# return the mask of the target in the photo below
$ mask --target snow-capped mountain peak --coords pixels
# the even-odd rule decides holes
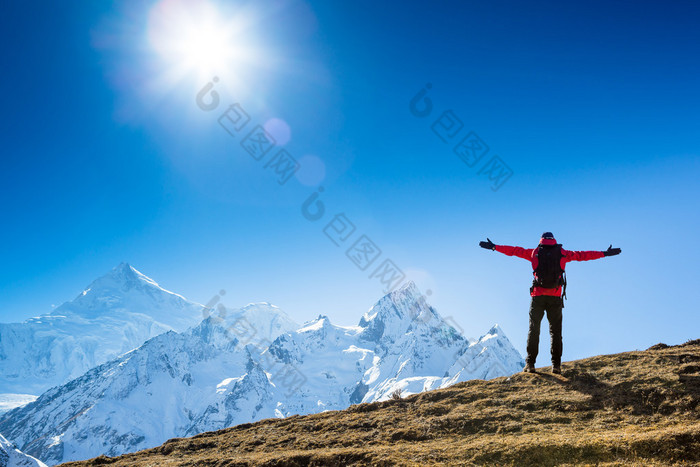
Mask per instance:
[[[387,294],[378,301],[364,314],[359,323],[359,327],[363,328],[361,335],[366,341],[379,342],[383,340],[394,341],[410,331],[423,332],[427,329],[443,328],[448,327],[441,317],[427,302],[425,297],[419,290],[413,281],[409,281],[401,287]],[[422,327],[423,331],[417,331]]]
[[[478,340],[483,341],[487,339],[503,337],[504,335],[503,331],[499,324],[495,324],[491,329]]]
[[[297,332],[302,333],[312,332],[322,330],[323,328],[327,328],[331,325],[330,320],[327,316],[320,314],[316,319],[306,322],[302,327],[297,330]]]
[[[364,314],[360,322],[360,326],[365,326],[372,321],[376,319],[387,319],[389,314],[393,314],[400,319],[408,318],[413,319],[421,310],[421,303],[426,303],[424,298],[413,281],[409,281],[396,290],[389,293],[382,298]]]
[[[254,343],[265,348],[279,335],[296,330],[300,326],[293,320],[280,308],[267,302],[250,303],[239,309],[227,308],[221,305],[217,306],[217,310],[209,310],[205,312],[207,316],[211,315],[214,321],[224,327],[230,335],[235,336],[238,341],[245,343]]]
[[[160,286],[153,280],[139,272],[128,263],[122,262],[106,274],[93,281],[81,294],[81,296],[94,295],[97,293],[112,289],[124,291],[140,286],[147,285],[160,288]]]
[[[145,275],[126,262],[122,262],[117,266],[108,274],[97,280],[96,283],[102,280],[106,280],[111,279],[118,283],[122,283],[128,287],[132,287],[140,285],[143,283],[169,293],[180,296],[164,289],[153,279]]]
[[[89,369],[137,347],[150,338],[170,330],[182,331],[202,321],[204,307],[165,289],[127,263],[122,263],[109,272],[95,280],[73,300],[63,304],[47,314],[19,323],[0,324],[0,393],[39,394],[52,386],[59,385],[82,374]]]
[[[244,346],[250,344],[262,349],[266,348],[280,335],[291,332],[300,327],[282,309],[267,302],[251,303],[239,309],[231,309],[219,305],[216,310],[205,310],[207,318],[189,332],[198,334],[202,340],[220,348],[231,348],[239,345]]]
[[[154,280],[135,269],[129,263],[123,262],[104,275],[95,280],[80,294],[73,300],[56,308],[51,314],[56,315],[74,314],[88,318],[93,318],[101,313],[140,304],[145,300],[153,302],[164,303],[178,307],[190,302],[180,295],[163,288]],[[196,318],[201,319],[201,314]]]

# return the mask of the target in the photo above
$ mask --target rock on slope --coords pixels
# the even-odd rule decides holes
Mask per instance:
[[[355,405],[345,410],[276,420],[270,419],[183,439],[174,439],[156,448],[115,458],[101,457],[92,461],[68,463],[65,467],[100,464],[135,467],[176,463],[180,465],[460,465],[621,465],[695,465],[700,462],[700,344],[698,340],[679,346],[654,346],[651,350],[601,356],[565,363],[563,375],[521,373],[488,381],[475,380],[397,400]]]

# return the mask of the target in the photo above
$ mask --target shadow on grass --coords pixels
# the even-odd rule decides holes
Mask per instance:
[[[612,384],[602,381],[593,374],[578,368],[565,370],[562,378],[546,373],[538,373],[539,377],[549,382],[557,384],[569,390],[574,390],[590,397],[586,409],[605,409],[624,410],[633,415],[651,415],[655,414],[668,415],[679,410],[683,411],[694,410],[700,401],[700,385],[696,379],[679,379],[683,384],[672,388],[660,386],[643,387],[643,384],[633,381],[627,381],[617,384]]]

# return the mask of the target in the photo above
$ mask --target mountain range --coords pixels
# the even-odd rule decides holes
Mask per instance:
[[[56,309],[99,322],[102,316],[138,314],[127,305],[136,303],[150,332],[186,326],[193,315],[198,323],[182,331],[168,330],[65,383],[47,390],[35,401],[0,416],[0,432],[26,452],[50,464],[89,458],[103,454],[113,456],[158,445],[170,438],[187,436],[263,419],[344,409],[353,404],[378,401],[449,386],[462,381],[509,375],[522,369],[524,362],[497,324],[477,341],[469,341],[445,321],[411,282],[379,299],[353,326],[336,325],[323,315],[299,326],[280,309],[268,303],[253,303],[236,310],[221,306],[211,310],[167,291],[128,265],[121,265],[104,278],[96,280],[83,296],[91,295],[89,302],[79,298]],[[145,297],[151,297],[157,306],[152,315],[143,308]],[[102,346],[107,350],[125,346],[123,332],[114,337],[122,342]],[[173,316],[169,318],[164,298],[173,303]],[[76,337],[76,343],[89,340],[89,334]],[[132,334],[145,337],[146,329]],[[64,373],[75,371],[66,363]]]
[[[106,464],[112,467],[193,466],[450,466],[700,466],[700,342],[699,338],[680,345],[657,344],[645,351],[631,351],[564,362],[562,375],[552,374],[550,367],[493,379],[465,381],[449,387],[379,402],[353,405],[344,410],[278,419],[268,419],[189,437],[172,439],[160,446],[114,458],[100,457],[81,462],[70,462],[61,467],[83,467]]]

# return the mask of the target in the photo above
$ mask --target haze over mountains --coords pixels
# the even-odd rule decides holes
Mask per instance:
[[[24,338],[1,342],[32,349],[31,361],[45,363],[45,371],[37,371],[18,356],[0,361],[17,374],[3,379],[3,389],[23,393],[58,383],[33,402],[0,416],[0,432],[26,452],[50,464],[107,454],[112,456],[158,445],[170,438],[186,436],[261,419],[342,409],[352,404],[386,400],[399,389],[404,395],[447,386],[470,379],[503,376],[519,371],[525,363],[497,325],[477,341],[470,341],[448,324],[426,301],[412,282],[385,296],[361,316],[356,326],[335,325],[325,315],[299,326],[280,309],[268,303],[251,304],[242,308],[209,310],[165,289],[125,263],[94,283],[76,299],[63,305],[49,315],[1,328]],[[11,347],[2,347],[3,355],[11,354]],[[23,376],[30,384],[21,386]],[[38,350],[30,343],[41,342]]]

